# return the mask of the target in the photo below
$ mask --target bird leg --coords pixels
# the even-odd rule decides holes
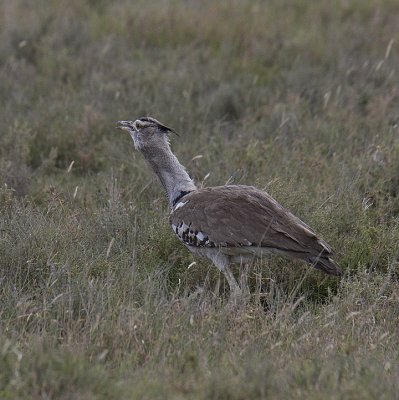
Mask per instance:
[[[230,295],[236,297],[237,295],[241,295],[241,289],[236,280],[229,266],[227,264],[221,271],[224,275],[228,282],[230,289]]]
[[[248,283],[248,279],[249,267],[247,263],[243,263],[245,262],[243,260],[240,265],[240,286],[243,293],[243,294],[248,295],[249,295],[250,292]]]
[[[242,292],[240,287],[235,278],[229,266],[229,257],[218,252],[217,254],[213,254],[209,257],[213,262],[218,269],[223,273],[229,285],[231,297],[235,297],[240,296]]]

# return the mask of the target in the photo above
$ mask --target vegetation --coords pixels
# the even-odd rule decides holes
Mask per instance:
[[[347,1],[245,0],[227,2],[168,0],[145,1],[41,0],[2,0],[0,10],[0,399],[181,399],[330,398],[397,399],[399,386],[399,229],[399,38],[397,26],[399,3],[394,0]],[[316,229],[338,251],[337,259],[346,273],[342,279],[329,278],[301,264],[277,257],[264,260],[247,271],[253,295],[247,305],[236,309],[227,308],[227,286],[214,267],[192,257],[170,233],[167,204],[160,187],[125,133],[115,130],[115,121],[152,115],[182,133],[179,138],[172,137],[173,148],[199,184],[245,183],[260,186]]]

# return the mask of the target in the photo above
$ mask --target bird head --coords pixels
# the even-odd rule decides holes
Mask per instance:
[[[163,145],[168,144],[168,140],[169,132],[177,133],[174,130],[164,125],[152,117],[143,117],[133,121],[117,121],[117,128],[124,130],[127,130],[132,137],[136,149],[140,150],[144,150],[147,148],[155,148]]]

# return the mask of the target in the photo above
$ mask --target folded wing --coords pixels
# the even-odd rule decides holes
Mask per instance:
[[[231,185],[200,189],[185,195],[172,211],[170,218],[171,225],[175,232],[184,243],[189,246],[208,247],[227,247],[244,248],[252,247],[269,249],[292,257],[301,259],[330,274],[339,275],[341,270],[329,257],[332,253],[332,249],[326,242],[319,238],[313,230],[302,221],[291,213],[265,192],[250,186],[241,186]]]

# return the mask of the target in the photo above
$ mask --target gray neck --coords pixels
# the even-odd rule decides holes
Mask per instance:
[[[197,189],[193,181],[188,174],[185,169],[180,163],[169,147],[161,149],[156,149],[156,151],[146,150],[148,151],[143,151],[144,156],[159,178],[164,188],[167,195],[170,207],[172,207],[174,200],[180,196],[182,192],[189,192]]]

